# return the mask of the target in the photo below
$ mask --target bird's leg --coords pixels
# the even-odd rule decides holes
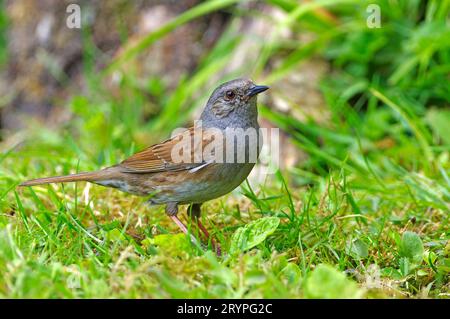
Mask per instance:
[[[201,204],[195,203],[196,204],[191,204],[188,208],[188,215],[190,216],[191,220],[195,222],[196,223],[198,227],[206,238],[206,240],[211,240],[211,243],[216,252],[218,256],[221,256],[221,249],[220,244],[219,244],[212,238],[207,230],[200,220],[201,210]]]
[[[200,221],[201,209],[201,204],[191,204],[188,208],[187,212],[192,221],[196,223],[199,228],[206,239],[209,239],[210,235],[206,229],[201,223]]]
[[[176,203],[168,203],[166,206],[165,210],[166,214],[170,217],[185,234],[190,236],[191,240],[195,245],[199,246],[197,239],[191,234],[189,233],[188,229],[183,223],[177,216],[178,210],[178,204]]]

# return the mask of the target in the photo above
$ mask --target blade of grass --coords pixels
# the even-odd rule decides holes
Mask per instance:
[[[406,121],[416,137],[425,155],[426,159],[423,163],[425,167],[427,172],[430,172],[430,163],[433,163],[434,159],[434,156],[429,144],[424,135],[414,121],[410,119],[410,118],[400,105],[397,104],[380,91],[374,88],[370,88],[369,91],[380,100],[391,108],[396,112]]]

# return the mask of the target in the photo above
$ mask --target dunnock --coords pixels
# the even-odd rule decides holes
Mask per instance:
[[[199,220],[201,203],[225,195],[241,184],[249,174],[256,162],[255,158],[251,159],[252,148],[256,150],[257,158],[261,145],[257,115],[257,94],[267,90],[267,86],[255,85],[251,80],[237,79],[225,83],[216,88],[210,97],[200,117],[201,126],[193,127],[182,133],[161,143],[149,147],[133,155],[117,165],[93,172],[86,172],[70,175],[35,179],[24,182],[19,186],[31,186],[40,184],[84,181],[115,188],[135,195],[150,196],[149,203],[157,205],[166,204],[165,211],[184,233],[188,233],[188,229],[177,217],[178,205],[189,204],[188,213],[208,239],[209,233]],[[246,135],[243,145],[236,140],[253,130],[256,140]],[[211,240],[219,256],[220,246]],[[215,147],[210,147],[213,142]]]

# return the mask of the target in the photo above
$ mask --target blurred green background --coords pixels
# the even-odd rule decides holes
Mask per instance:
[[[0,297],[172,297],[237,298],[254,297],[321,298],[388,297],[445,298],[449,297],[450,246],[449,240],[450,164],[450,36],[448,0],[312,1],[280,0],[254,1],[223,0],[137,1],[0,1]],[[187,127],[197,117],[210,93],[219,83],[238,77],[247,77],[272,88],[260,100],[260,124],[281,129],[281,169],[273,176],[260,176],[257,169],[239,191],[204,206],[204,220],[228,254],[219,260],[210,252],[190,246],[165,217],[161,208],[147,208],[139,198],[87,184],[16,189],[17,184],[26,179],[91,170],[116,163],[138,150],[166,138],[177,127]],[[81,10],[81,29],[67,28],[68,3],[78,3]]]

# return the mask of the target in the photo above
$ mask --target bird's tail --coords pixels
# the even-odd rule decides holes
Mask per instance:
[[[44,184],[57,183],[69,182],[86,181],[92,182],[97,180],[101,178],[103,174],[101,174],[99,170],[95,172],[84,172],[76,174],[62,176],[58,176],[42,178],[29,180],[22,183],[18,186],[31,186]]]

